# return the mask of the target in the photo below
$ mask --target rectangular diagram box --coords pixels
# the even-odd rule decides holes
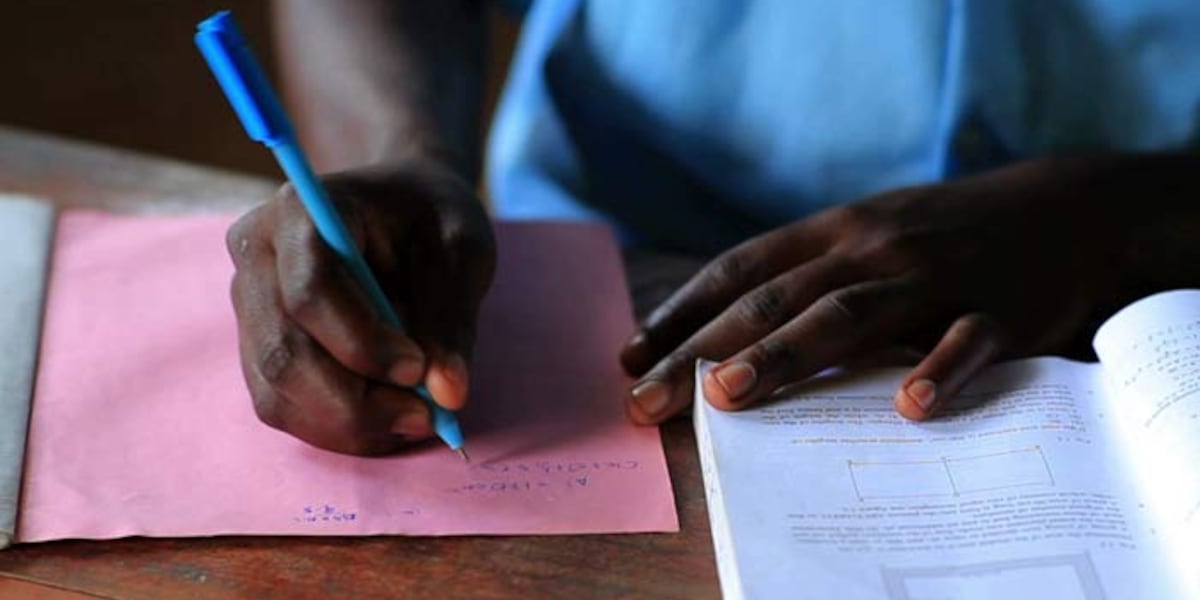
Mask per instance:
[[[941,457],[919,460],[881,461],[864,461],[848,460],[847,464],[855,494],[860,501],[895,498],[909,498],[955,496],[987,491],[1034,486],[1054,486],[1053,473],[1041,447],[1032,446],[1025,448],[962,456]]]

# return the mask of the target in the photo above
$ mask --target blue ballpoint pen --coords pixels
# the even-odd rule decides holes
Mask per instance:
[[[229,11],[221,11],[200,23],[195,38],[196,43],[250,137],[270,148],[291,183],[322,238],[344,262],[360,285],[365,289],[373,305],[389,324],[402,329],[402,323],[367,264],[340,216],[310,166],[297,141],[291,124]],[[431,413],[434,431],[447,445],[466,460],[461,430],[454,413],[435,403],[425,385],[419,385],[413,390],[427,405]]]

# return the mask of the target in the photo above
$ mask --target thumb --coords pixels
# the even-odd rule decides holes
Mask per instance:
[[[410,305],[412,333],[421,348],[426,352],[427,364],[425,384],[437,404],[449,410],[460,410],[467,402],[469,387],[469,366],[473,351],[481,302],[491,277],[490,266],[486,263],[481,267],[473,261],[464,264],[444,255],[432,258],[415,265],[416,280],[424,293],[412,297]]]
[[[469,388],[469,373],[467,363],[464,357],[455,351],[438,350],[431,356],[425,382],[427,387],[437,404],[449,410],[459,410],[465,406]]]
[[[480,307],[484,295],[490,284],[494,265],[494,251],[485,243],[477,246],[466,242],[457,242],[422,253],[414,252],[410,269],[414,286],[423,292],[410,297],[409,313],[412,317],[412,333],[427,356],[426,385],[437,404],[449,410],[460,410],[467,402],[469,383],[469,363],[473,350]]]
[[[427,351],[427,369],[425,373],[425,384],[436,403],[449,410],[461,410],[468,400],[470,377],[470,362],[475,342],[478,307],[456,302],[448,302],[443,305],[444,313],[422,323],[426,328],[418,342]]]
[[[990,318],[977,313],[964,316],[955,321],[931,352],[910,372],[895,395],[894,404],[898,413],[911,420],[922,420],[932,417],[964,388],[966,384],[998,355],[1002,345],[1000,334]]]

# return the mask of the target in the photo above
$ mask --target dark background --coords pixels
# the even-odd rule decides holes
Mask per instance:
[[[3,0],[4,31],[0,38],[0,124],[53,133],[280,179],[270,153],[247,138],[194,47],[191,38],[197,23],[218,9],[233,10],[262,63],[273,69],[268,0]],[[502,81],[518,26],[510,17],[493,11],[489,74],[489,115]]]

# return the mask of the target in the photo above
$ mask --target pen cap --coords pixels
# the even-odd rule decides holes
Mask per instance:
[[[200,23],[195,38],[195,42],[250,137],[270,147],[290,142],[294,139],[294,133],[278,98],[267,81],[265,74],[252,54],[240,29],[229,11],[221,11]]]

